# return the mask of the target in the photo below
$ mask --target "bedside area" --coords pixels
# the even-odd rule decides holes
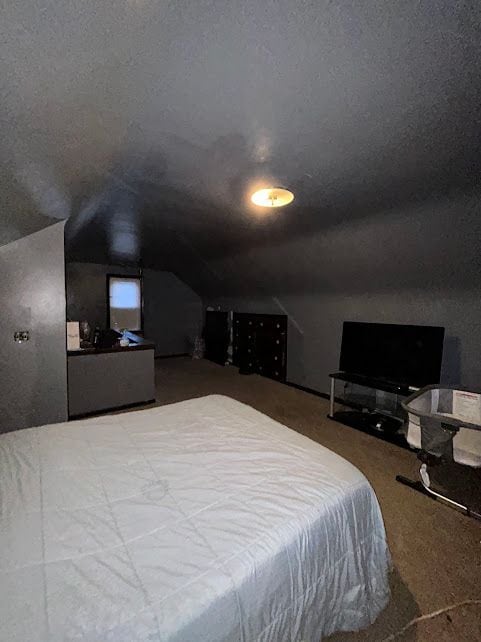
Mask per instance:
[[[67,351],[68,377],[68,396],[69,418],[75,418],[130,406],[155,402],[154,359],[155,344],[133,333],[128,332],[129,346],[122,347],[117,345],[107,348],[92,348]]]

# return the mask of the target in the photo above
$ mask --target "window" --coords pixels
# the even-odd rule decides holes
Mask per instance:
[[[125,329],[133,331],[142,331],[142,281],[140,277],[129,277],[108,275],[107,279],[108,289],[108,323],[110,328],[118,330]]]

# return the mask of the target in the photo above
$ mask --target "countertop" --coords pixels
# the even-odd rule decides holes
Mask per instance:
[[[126,333],[126,334],[130,341],[129,346],[122,347],[118,344],[111,347],[101,348],[95,348],[95,347],[76,350],[70,350],[66,352],[69,357],[73,356],[92,355],[109,353],[126,352],[155,349],[155,345],[154,343],[139,336],[131,332]]]

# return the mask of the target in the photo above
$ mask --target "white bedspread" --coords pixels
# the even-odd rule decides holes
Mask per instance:
[[[298,641],[315,642],[335,630],[352,630],[369,625],[385,605],[389,595],[387,576],[389,557],[381,513],[372,487],[356,468],[332,452],[249,407],[223,396],[210,396],[158,408],[24,430],[0,436],[1,514],[0,557],[0,640],[7,642],[55,642],[77,640],[105,642],[205,642]]]

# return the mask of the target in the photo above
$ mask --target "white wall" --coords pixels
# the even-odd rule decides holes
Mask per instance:
[[[202,302],[199,296],[188,286],[170,272],[150,270],[144,270],[144,336],[156,343],[156,356],[180,354],[189,351],[189,342],[202,331]],[[97,323],[103,328],[107,325],[107,312],[106,275],[110,273],[116,274],[133,275],[137,274],[136,269],[109,265],[72,262],[66,265],[67,303],[67,315],[72,320],[88,320],[92,327]]]
[[[66,420],[67,416],[66,331],[65,320],[64,224],[64,223],[62,222],[0,247],[0,418],[0,432]],[[22,344],[15,343],[12,336],[17,329],[30,331],[30,340]]]

